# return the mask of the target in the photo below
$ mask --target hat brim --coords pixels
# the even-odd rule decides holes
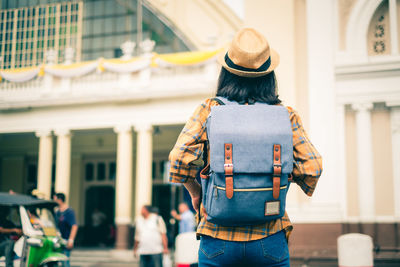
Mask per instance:
[[[254,71],[245,71],[232,68],[228,66],[225,60],[225,56],[227,52],[228,51],[225,51],[219,55],[218,60],[217,60],[222,66],[224,68],[230,72],[236,75],[244,77],[260,77],[266,75],[270,73],[279,65],[280,59],[279,55],[276,51],[271,48],[270,49],[271,64],[270,66],[267,70],[259,72]]]

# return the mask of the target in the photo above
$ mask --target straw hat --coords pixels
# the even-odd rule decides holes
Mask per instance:
[[[267,74],[273,71],[279,63],[279,55],[275,50],[271,49],[265,37],[260,33],[254,29],[250,28],[244,28],[236,34],[226,54],[222,54],[218,59],[219,63],[228,71],[236,75],[246,77],[259,77]]]

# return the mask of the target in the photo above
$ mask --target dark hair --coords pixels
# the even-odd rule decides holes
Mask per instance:
[[[153,208],[151,205],[144,205],[143,207],[149,212],[151,213]]]
[[[66,196],[65,198],[65,194],[61,193],[56,193],[55,195],[57,199],[59,199],[63,202],[65,202]]]
[[[282,103],[277,94],[277,84],[276,77],[274,71],[273,71],[266,75],[259,77],[244,77],[233,74],[228,71],[224,68],[221,68],[221,70],[218,81],[216,97],[217,96],[225,97],[229,100],[238,102],[241,104],[247,103],[252,104],[255,102],[261,102],[273,105]]]
[[[150,212],[152,213],[159,214],[159,208],[157,207],[152,206]]]

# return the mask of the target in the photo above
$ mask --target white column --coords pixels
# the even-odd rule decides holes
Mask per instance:
[[[52,132],[49,130],[42,131],[36,132],[36,136],[40,138],[39,141],[39,147],[38,170],[38,175],[37,188],[39,192],[39,197],[42,197],[48,200],[51,196],[52,172],[53,148]]]
[[[337,177],[339,186],[338,199],[340,200],[342,217],[344,220],[347,216],[347,188],[346,165],[346,142],[345,138],[346,134],[345,129],[345,105],[339,104],[336,108],[336,133],[337,139],[335,155],[336,155]]]
[[[115,222],[117,227],[116,244],[116,249],[127,249],[129,244],[130,236],[131,232],[130,231],[132,220],[132,170],[133,166],[132,157],[133,153],[132,140],[132,127],[129,125],[121,125],[114,128],[114,131],[118,134],[117,139],[117,159],[116,182]]]
[[[130,125],[123,125],[123,126],[114,127],[114,131],[118,134],[117,139],[117,155],[116,186],[116,209],[115,220],[116,224],[130,224],[132,221],[131,211],[132,195],[132,156],[133,152],[132,141],[132,130]]]
[[[335,44],[334,41],[334,0],[306,0],[307,26],[307,43],[308,77],[309,127],[308,131],[311,141],[322,156],[323,160],[323,172],[311,201],[315,205],[319,206],[323,205],[334,216],[339,217],[338,210],[340,203],[337,197],[340,190],[337,180],[337,170],[335,164],[335,148],[338,141],[335,128],[335,117],[336,107],[335,102],[334,59]]]
[[[370,222],[374,220],[375,212],[375,201],[373,157],[371,121],[371,113],[370,111],[373,107],[372,103],[361,103],[351,105],[356,112],[356,123],[357,145],[357,169],[358,177],[359,213],[361,222]]]
[[[148,204],[152,204],[152,125],[148,124],[141,124],[139,125],[135,125],[135,131],[137,131],[136,170],[136,186],[135,215],[139,216],[142,206]]]
[[[392,141],[392,152],[393,172],[393,176],[394,182],[393,186],[395,202],[395,218],[400,221],[400,163],[400,107],[395,107],[391,109],[391,119]]]
[[[70,197],[69,199],[70,191],[70,183],[71,161],[71,135],[69,129],[60,129],[55,131],[57,138],[56,166],[56,170],[55,191],[57,192],[61,192],[65,194],[67,198],[67,202],[70,203]]]

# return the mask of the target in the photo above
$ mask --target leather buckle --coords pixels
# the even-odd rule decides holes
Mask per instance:
[[[273,164],[273,177],[281,177],[282,164]]]
[[[278,163],[274,163],[273,166],[274,168],[277,167],[281,168],[282,166],[282,164]]]
[[[233,164],[231,163],[228,163],[224,164],[225,177],[226,176],[233,176]]]

